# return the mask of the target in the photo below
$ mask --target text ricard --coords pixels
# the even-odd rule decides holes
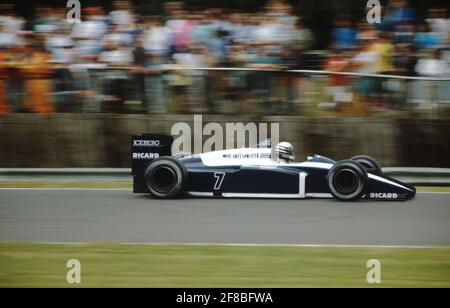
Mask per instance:
[[[133,143],[133,147],[160,147],[161,145],[159,140],[134,140]],[[135,159],[156,159],[160,157],[159,153],[153,153],[139,152],[135,152],[133,153],[132,154],[132,158]]]
[[[272,297],[270,293],[251,293],[253,292],[245,293],[246,292],[239,293],[221,293],[217,296],[205,294],[190,294],[183,292],[182,294],[178,294],[176,300],[177,303],[195,303],[202,304],[206,306],[210,303],[273,303]]]

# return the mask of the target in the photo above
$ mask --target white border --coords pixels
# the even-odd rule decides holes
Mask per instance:
[[[299,194],[274,194],[256,193],[252,194],[246,193],[222,193],[222,197],[229,198],[267,198],[288,199],[299,199],[301,198]]]
[[[382,182],[405,189],[410,191],[412,192],[415,191],[411,189],[402,185],[384,178],[373,174],[368,173],[370,179],[371,178],[377,181]]]

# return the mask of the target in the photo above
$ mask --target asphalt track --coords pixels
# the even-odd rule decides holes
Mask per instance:
[[[101,241],[144,243],[188,243],[267,244],[336,245],[429,246],[450,245],[450,194],[440,193],[419,193],[414,200],[403,202],[365,202],[345,203],[327,199],[302,200],[206,199],[169,200],[155,200],[143,195],[134,195],[125,190],[63,190],[8,189],[0,191],[0,241],[76,242]]]

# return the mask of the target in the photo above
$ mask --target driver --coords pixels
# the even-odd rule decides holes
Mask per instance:
[[[286,142],[282,142],[278,144],[277,144],[275,148],[274,147],[273,159],[278,163],[290,163],[294,161],[295,157],[294,151],[294,147],[290,143]]]

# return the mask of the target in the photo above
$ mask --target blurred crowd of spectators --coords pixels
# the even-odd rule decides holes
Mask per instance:
[[[431,8],[425,19],[420,19],[417,13],[406,0],[391,0],[389,6],[383,9],[381,24],[369,25],[365,15],[356,24],[349,18],[337,16],[332,30],[330,46],[318,65],[311,66],[311,59],[318,37],[294,14],[291,6],[284,1],[270,1],[263,10],[252,13],[230,12],[219,9],[188,10],[180,3],[167,3],[165,16],[141,16],[127,0],[116,0],[113,11],[107,13],[100,7],[82,7],[81,23],[69,24],[66,20],[66,8],[38,8],[32,31],[25,31],[25,20],[15,15],[12,5],[2,4],[0,20],[0,113],[27,111],[45,113],[62,110],[67,101],[80,100],[88,101],[100,94],[95,90],[101,88],[101,100],[119,111],[124,102],[124,93],[131,88],[135,90],[134,101],[143,102],[146,112],[166,112],[168,107],[167,86],[171,87],[171,94],[181,102],[190,101],[195,103],[180,108],[192,111],[208,108],[209,98],[204,94],[209,86],[203,71],[175,72],[178,67],[237,67],[275,69],[298,69],[313,68],[339,72],[356,72],[366,74],[385,74],[444,77],[449,77],[450,21],[447,8]],[[264,96],[264,89],[271,86],[264,78],[251,79],[235,76],[229,83],[234,84],[234,89],[250,85]],[[359,78],[354,87],[363,97],[379,91],[382,86],[370,78]],[[332,76],[329,81],[333,91],[340,92],[350,81],[344,76]],[[97,86],[93,85],[91,69],[101,71]],[[125,67],[132,74],[132,83],[126,82],[130,77],[120,74]],[[291,87],[295,87],[295,82],[283,80]]]

